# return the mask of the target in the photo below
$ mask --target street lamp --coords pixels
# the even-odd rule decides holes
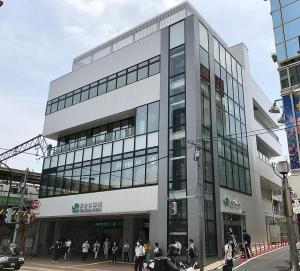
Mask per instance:
[[[279,100],[275,100],[269,110],[270,113],[280,113],[280,109],[277,105],[277,101]]]
[[[273,164],[273,169],[276,175],[280,177],[282,180],[282,186],[285,210],[288,234],[290,249],[290,254],[292,266],[292,270],[295,271],[299,271],[299,263],[297,251],[296,240],[293,224],[293,214],[291,201],[289,188],[287,176],[290,171],[290,165],[286,160],[284,161],[280,161],[275,164]]]
[[[281,116],[278,120],[278,123],[283,124],[285,124],[285,120],[284,111]]]

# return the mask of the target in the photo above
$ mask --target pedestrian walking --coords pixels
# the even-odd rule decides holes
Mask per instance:
[[[193,239],[189,239],[188,254],[190,261],[190,262],[192,266],[195,262],[195,258],[196,256],[195,251],[195,247],[193,241]]]
[[[112,263],[115,264],[116,264],[117,259],[118,247],[116,243],[117,242],[114,242],[112,248]]]
[[[142,271],[143,266],[144,254],[144,247],[142,246],[140,241],[137,241],[135,248],[134,266],[134,271]]]
[[[157,257],[161,257],[162,256],[162,252],[161,248],[160,248],[158,243],[156,242],[154,246],[154,250],[153,253],[154,251],[154,256]]]
[[[125,262],[129,262],[129,246],[130,248],[128,241],[126,240],[123,246],[123,252],[124,260]]]
[[[110,243],[108,239],[109,238],[106,238],[103,244],[104,255],[106,260],[108,260],[108,255],[109,251]]]
[[[147,241],[144,245],[145,262],[145,263],[149,264],[150,260],[150,257],[151,245],[149,241]]]
[[[245,249],[247,258],[248,258],[252,257],[250,256],[251,250],[251,236],[247,233],[245,229],[244,228],[243,232],[244,249]]]
[[[67,239],[64,244],[65,253],[64,254],[64,259],[65,261],[70,259],[70,252],[72,244],[72,243],[71,239]]]
[[[231,238],[228,238],[227,243],[225,245],[225,249],[224,247],[225,253],[225,265],[223,267],[223,271],[232,271],[233,264],[232,251],[232,242],[233,242]]]
[[[93,245],[94,258],[97,259],[98,258],[98,254],[100,249],[100,243],[98,241],[97,239]]]
[[[231,227],[229,227],[229,235],[232,240],[232,255],[233,259],[235,255],[235,250],[237,249],[238,245],[236,240],[235,235]]]
[[[82,260],[85,261],[87,259],[90,246],[88,241],[85,241],[82,246]]]
[[[60,241],[59,243],[58,239],[52,247],[50,247],[50,251],[52,251],[53,258],[52,262],[54,263],[57,263],[59,259],[60,245]]]
[[[182,246],[180,242],[179,242],[177,239],[175,243],[177,248],[178,248],[178,253],[180,257],[181,254]]]

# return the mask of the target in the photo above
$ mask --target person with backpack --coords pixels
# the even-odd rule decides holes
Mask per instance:
[[[225,265],[223,267],[223,271],[232,271],[233,264],[232,249],[232,242],[233,242],[231,238],[228,238],[227,240],[227,244],[226,242],[224,250],[225,252]]]

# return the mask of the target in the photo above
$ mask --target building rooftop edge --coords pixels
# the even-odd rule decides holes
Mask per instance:
[[[95,53],[105,49],[110,46],[131,36],[135,33],[155,24],[161,22],[161,20],[168,18],[170,16],[175,14],[176,12],[185,11],[184,18],[185,18],[191,15],[195,15],[212,33],[219,41],[228,47],[228,45],[220,36],[209,24],[197,10],[193,6],[189,1],[185,1],[165,11],[142,23],[137,26],[132,28],[113,38],[73,58],[73,64],[93,55]],[[154,33],[165,27],[163,27],[151,33]]]

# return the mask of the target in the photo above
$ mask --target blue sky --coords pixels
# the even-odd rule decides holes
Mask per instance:
[[[71,71],[72,58],[116,35],[121,33],[181,2],[176,0],[46,0],[6,0],[0,10],[0,115],[1,121],[0,148],[10,148],[42,132],[45,107],[48,92],[49,82],[55,78]],[[274,50],[274,41],[269,3],[261,0],[190,0],[194,6],[230,46],[243,41],[249,50],[252,75],[258,84],[272,101],[279,96],[279,80],[276,66],[272,61],[270,56]],[[41,165],[41,160],[37,161],[34,156],[22,155],[8,161],[9,165],[22,169],[28,168],[40,171]]]

